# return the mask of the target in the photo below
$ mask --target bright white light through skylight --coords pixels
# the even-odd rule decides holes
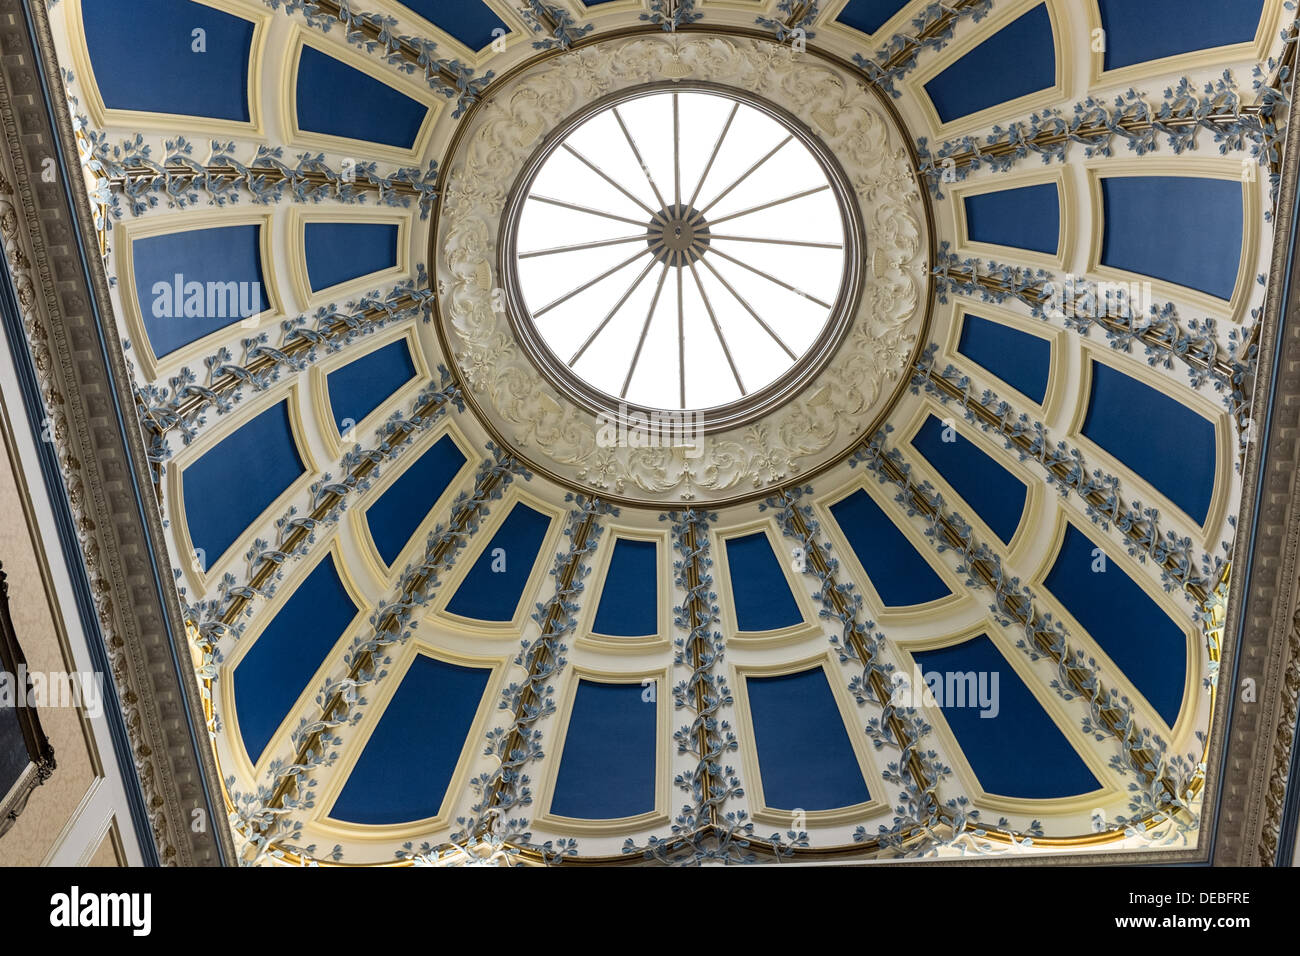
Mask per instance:
[[[743,400],[782,378],[821,337],[844,292],[847,256],[846,219],[826,169],[805,143],[781,121],[752,104],[709,90],[660,90],[604,108],[573,128],[548,153],[523,200],[513,247],[520,300],[541,341],[574,376],[608,396],[634,406],[672,410],[714,408]]]

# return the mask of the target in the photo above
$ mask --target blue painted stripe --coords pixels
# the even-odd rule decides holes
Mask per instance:
[[[1172,728],[1182,706],[1187,654],[1186,637],[1181,628],[1112,560],[1099,561],[1106,555],[1092,539],[1072,525],[1068,527],[1060,552],[1043,584],[1077,620]]]
[[[538,559],[552,518],[522,503],[516,503],[460,585],[446,608],[450,613],[474,620],[496,623],[508,622],[513,619],[527,581]]]
[[[1056,80],[1056,53],[1049,15],[1045,4],[1040,4],[988,38],[927,83],[925,87],[941,119],[945,123],[1053,86]]]
[[[1095,360],[1091,365],[1091,392],[1081,433],[1130,468],[1197,522],[1205,523],[1212,499],[1217,468],[1217,440],[1212,422],[1161,391]]]
[[[1237,180],[1175,176],[1114,176],[1101,179],[1104,233],[1101,260],[1103,265],[1174,283],[1224,299],[1230,299],[1238,280],[1244,223],[1242,184]]]
[[[331,554],[326,556],[295,590],[235,668],[232,679],[240,732],[246,752],[254,763],[259,760],[271,738],[330,651],[360,610],[348,595]]]
[[[1049,381],[1051,357],[1051,343],[1047,340],[1004,324],[968,313],[964,319],[958,347],[958,351],[1040,405],[1044,402]]]
[[[959,432],[955,426],[950,432],[942,421],[931,415],[913,438],[911,444],[967,502],[1004,543],[1010,543],[1021,522],[1027,502],[1028,490],[1026,484]]]
[[[740,631],[768,631],[802,623],[803,618],[767,536],[760,531],[752,534],[727,539],[725,544],[733,602]]]
[[[411,822],[435,816],[440,809],[485,690],[490,670],[446,663],[424,655],[417,655],[381,718],[331,810],[333,819],[357,824],[381,825]]]
[[[303,131],[367,141],[405,149],[412,149],[428,111],[426,106],[377,79],[309,46],[304,46],[300,58],[296,87],[296,110],[298,126]]]
[[[184,470],[182,481],[186,518],[193,548],[201,550],[205,569],[215,563],[265,510],[306,471],[296,446],[287,402],[280,402],[245,423]]]
[[[265,291],[261,246],[261,225],[251,224],[198,229],[138,238],[132,241],[133,272],[140,311],[155,357],[163,357],[214,332],[270,309]]]
[[[494,29],[509,32],[505,23],[481,0],[400,0],[401,4],[412,10],[471,49],[477,51],[489,45],[494,39]]]
[[[656,734],[658,682],[649,685],[600,683],[582,678],[579,683],[564,742],[551,809],[552,814],[578,819],[618,819],[653,811],[655,804]]]
[[[379,348],[331,372],[327,378],[331,409],[337,429],[343,433],[364,420],[399,389],[416,377],[416,370],[407,339],[402,338]]]
[[[982,788],[989,794],[1024,799],[1054,799],[1080,795],[1101,789],[1099,782],[1070,743],[987,635],[981,635],[956,645],[912,654]],[[913,686],[913,693],[919,698],[924,689]],[[915,671],[908,680],[915,683]]]
[[[398,225],[389,223],[343,222],[309,222],[305,224],[304,246],[310,289],[315,292],[396,267],[398,262]]]
[[[855,805],[871,799],[843,720],[822,667],[816,667],[803,672],[772,677],[747,677],[746,684],[766,806],[773,809],[818,811]]]
[[[964,197],[967,234],[970,241],[1013,247],[1053,255],[1059,252],[1061,215],[1058,188],[1054,182],[981,193]]]
[[[444,435],[402,474],[366,511],[367,524],[380,556],[386,565],[391,566],[438,500],[466,463],[466,457],[449,435]]]
[[[831,507],[831,513],[882,600],[887,606],[896,607],[918,605],[950,596],[951,590],[899,529],[865,491],[860,489]]]
[[[654,635],[658,632],[658,547],[654,541],[617,538],[606,574],[592,630],[601,635],[634,637]]]
[[[110,109],[133,110],[243,122],[250,121],[248,82],[254,24],[246,19],[188,0],[131,0],[128,12],[121,0],[81,0],[82,23],[96,83],[105,106]]]
[[[1098,0],[1102,25],[1106,32],[1105,70],[1117,69],[1139,63],[1220,46],[1254,41],[1263,12],[1265,0]]]
[[[907,4],[908,0],[850,0],[837,17],[837,21],[867,34],[874,34],[900,11]]]

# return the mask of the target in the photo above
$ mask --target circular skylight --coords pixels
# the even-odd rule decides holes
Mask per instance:
[[[710,412],[712,420],[735,425],[746,413],[763,412],[816,372],[833,351],[850,316],[861,257],[852,193],[833,158],[798,120],[747,94],[714,88],[673,86],[643,89],[598,103],[561,126],[534,156],[507,206],[502,262],[512,316],[522,340],[549,379],[590,408],[612,413],[633,409]]]

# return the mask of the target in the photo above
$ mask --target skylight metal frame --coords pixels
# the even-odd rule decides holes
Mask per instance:
[[[860,205],[850,180],[829,147],[798,117],[749,91],[705,81],[664,81],[637,86],[597,99],[565,120],[543,140],[521,171],[508,196],[502,216],[498,260],[506,312],[514,334],[529,359],[556,390],[592,414],[614,420],[689,415],[704,435],[729,430],[761,419],[804,388],[828,365],[854,323],[865,285],[866,240]],[[702,92],[720,96],[734,103],[691,200],[692,206],[702,192],[740,105],[750,106],[782,125],[790,134],[749,168],[741,181],[787,144],[798,139],[819,165],[829,186],[795,191],[718,218],[728,221],[830,189],[835,197],[844,231],[844,268],[834,301],[825,302],[716,248],[712,252],[786,289],[800,293],[828,309],[829,317],[813,343],[798,357],[763,318],[760,312],[718,273],[706,256],[695,259],[679,252],[680,264],[657,259],[649,246],[598,277],[581,277],[585,282],[558,299],[530,312],[525,301],[519,274],[518,227],[528,200],[648,227],[664,218],[567,142],[569,135],[598,114],[612,111],[643,171],[640,149],[616,108],[634,99],[666,93]],[[684,374],[679,408],[650,407],[626,399],[651,323],[645,320],[620,395],[612,395],[584,380],[569,366],[585,352],[590,340],[566,361],[545,340],[533,320],[649,254],[651,268],[640,273],[616,304],[615,311],[649,278],[656,288],[649,315],[653,316],[662,296],[681,298],[688,288],[702,289],[701,271],[691,267],[701,263],[793,362],[783,374],[762,388],[744,394],[739,400],[703,409],[686,409]],[[650,215],[643,223],[612,212],[533,193],[533,185],[545,164],[559,150],[565,150]],[[673,208],[684,203],[680,169],[674,169],[673,183],[659,184],[645,171],[655,195],[662,195],[663,184],[672,189]],[[724,338],[720,338],[728,367],[721,371],[742,380]],[[686,346],[679,304],[678,348],[680,374]],[[739,184],[731,183],[709,203],[711,207]],[[614,316],[610,312],[596,328],[597,335]],[[682,135],[674,107],[674,138]],[[661,263],[660,276],[653,277],[655,263]],[[675,165],[680,165],[680,150],[674,149]],[[792,247],[809,245],[803,241],[791,241]],[[679,282],[667,282],[676,270]]]

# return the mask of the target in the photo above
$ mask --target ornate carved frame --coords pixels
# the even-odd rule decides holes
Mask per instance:
[[[118,753],[128,780],[140,780],[143,827],[151,831],[161,863],[214,866],[235,858],[227,827],[191,828],[193,810],[220,808],[211,751],[194,737],[203,724],[194,673],[170,639],[182,620],[175,591],[165,586],[152,557],[162,534],[157,510],[147,505],[141,490],[151,488],[141,433],[119,410],[133,408],[123,357],[102,336],[98,312],[109,303],[107,280],[98,259],[84,252],[96,247],[88,204],[82,192],[66,188],[78,166],[69,112],[60,90],[44,0],[0,0],[0,114],[8,149],[0,161],[0,221],[12,290],[0,289],[17,306],[17,321],[6,321],[6,330],[30,380],[29,425],[40,426],[43,404],[55,441],[44,465],[51,487],[60,486],[68,505],[65,553],[84,557],[84,567],[70,568],[84,586],[83,619],[113,679],[120,705]],[[1254,697],[1237,693],[1216,715],[1212,741],[1218,759],[1208,779],[1209,839],[1185,859],[1231,865],[1265,865],[1289,860],[1297,816],[1296,793],[1288,794],[1300,677],[1300,508],[1295,507],[1295,476],[1300,473],[1300,322],[1282,320],[1300,306],[1300,265],[1294,257],[1300,123],[1289,132],[1278,221],[1284,224],[1273,251],[1253,416],[1262,425],[1247,457],[1241,543],[1230,598],[1229,642],[1222,668],[1235,688],[1250,677],[1258,687]],[[43,182],[40,172],[52,157],[60,170],[60,182]]]
[[[6,833],[26,806],[32,792],[53,774],[56,764],[54,751],[42,729],[37,711],[28,706],[17,706],[16,711],[28,758],[27,765],[7,793],[0,793],[0,837]],[[17,637],[9,608],[7,578],[0,564],[0,670],[12,675],[24,674],[24,686],[28,683],[25,673],[25,659]],[[24,695],[27,690],[25,686],[15,689]]]

